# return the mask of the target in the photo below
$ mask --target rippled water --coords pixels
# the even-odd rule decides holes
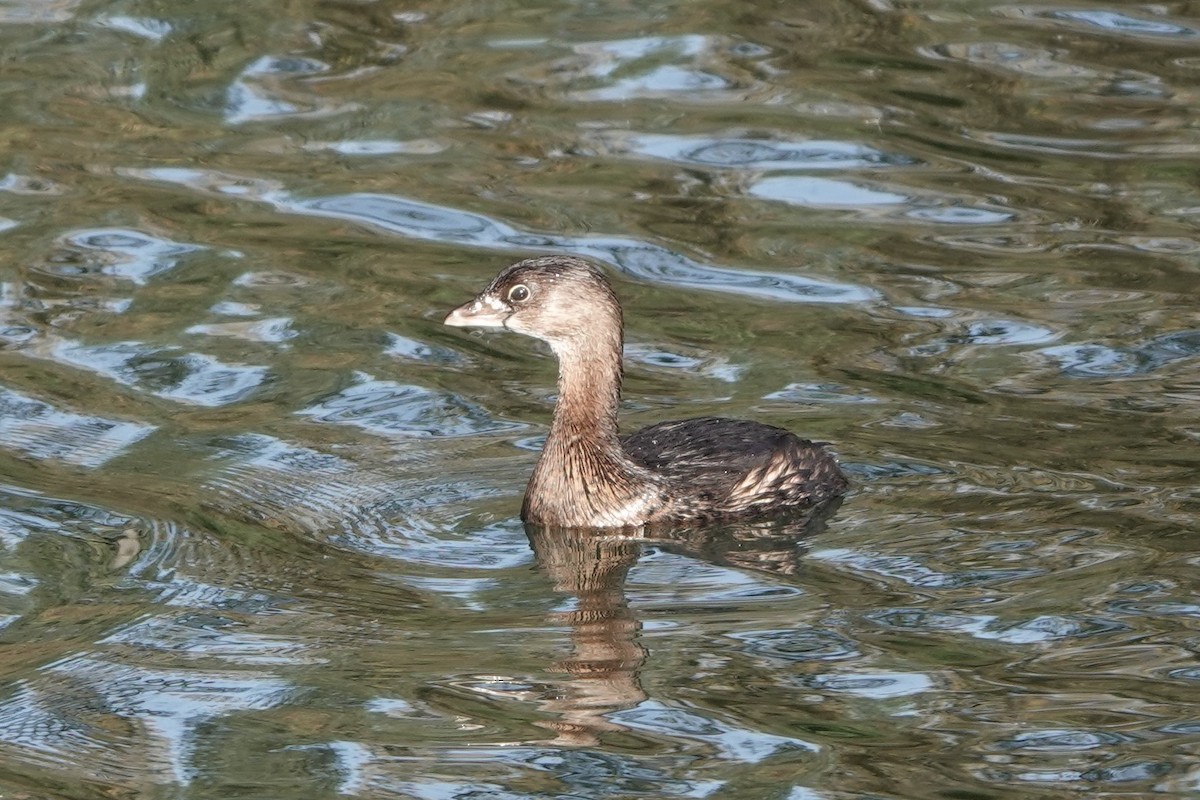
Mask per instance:
[[[1200,600],[1197,595],[1200,413],[1200,7],[1195,2],[1032,5],[934,2],[603,4],[203,3],[0,0],[0,90],[0,622],[5,640],[0,708],[0,794],[37,797],[762,798],[976,798],[1190,796],[1200,791]],[[553,364],[536,342],[442,328],[440,318],[515,257],[548,252],[579,253],[610,266],[628,316],[626,426],[712,413],[755,418],[835,442],[856,488],[826,520],[667,533],[654,541],[526,534],[515,514],[553,402]]]

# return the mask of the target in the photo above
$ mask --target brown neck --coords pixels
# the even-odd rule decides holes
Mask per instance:
[[[596,331],[588,336],[552,343],[559,360],[559,395],[548,437],[527,489],[521,518],[529,522],[565,527],[608,527],[640,524],[663,503],[660,488],[654,475],[631,460],[622,449],[618,434],[617,418],[622,374],[621,357],[622,336],[618,318],[617,324]]]
[[[622,380],[622,334],[618,329],[568,343],[559,344],[554,348],[559,360],[558,397],[547,442],[547,450],[552,443],[560,447],[591,446],[620,453],[617,418]]]

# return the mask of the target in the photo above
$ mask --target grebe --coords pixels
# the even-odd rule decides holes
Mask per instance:
[[[558,396],[548,437],[528,484],[521,515],[525,522],[544,526],[574,528],[611,528],[738,518],[758,518],[793,513],[842,494],[849,484],[834,458],[821,444],[802,439],[786,430],[756,422],[710,417],[658,423],[621,438],[618,433],[618,410],[622,378],[623,326],[620,302],[600,269],[581,259],[564,255],[523,260],[504,269],[471,301],[451,311],[444,321],[449,326],[503,328],[547,341],[559,361]]]

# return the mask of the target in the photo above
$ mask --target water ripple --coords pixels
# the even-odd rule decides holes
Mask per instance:
[[[115,420],[60,410],[49,404],[0,386],[0,446],[40,460],[59,461],[87,468],[96,468],[119,456],[155,430],[155,426],[139,422]]]
[[[644,134],[619,131],[608,131],[596,136],[596,142],[609,154],[631,154],[684,164],[722,168],[750,169],[761,171],[788,169],[845,169],[908,166],[920,163],[912,157],[884,152],[865,145],[829,140],[794,141],[729,137],[723,138],[661,134]]]
[[[339,141],[321,142],[310,142],[305,144],[305,149],[312,151],[328,151],[350,156],[414,155],[432,155],[440,153],[448,149],[450,144],[432,139],[417,139],[404,141],[383,139],[364,140],[360,139],[348,139]]]
[[[741,603],[778,602],[781,598],[801,594],[801,588],[776,582],[764,576],[746,570],[729,568],[658,548],[648,550],[630,571],[627,592],[630,599],[647,608],[676,608],[682,605],[702,606],[735,601]],[[795,550],[795,542],[791,541],[791,549]]]
[[[438,365],[452,365],[461,367],[471,364],[470,359],[450,348],[426,343],[396,333],[387,333],[388,344],[383,353],[395,358]]]
[[[221,337],[229,337],[247,341],[269,343],[282,343],[297,336],[298,332],[293,329],[291,317],[278,317],[248,322],[236,322],[197,324],[185,329],[184,333]]]
[[[1098,9],[1071,9],[1067,10],[1040,10],[1032,12],[1034,16],[1050,20],[1066,22],[1078,27],[1099,30],[1103,32],[1136,38],[1168,38],[1190,40],[1200,38],[1200,29],[1173,22],[1166,18],[1150,19],[1135,17],[1121,12]]]
[[[733,269],[705,265],[659,245],[629,238],[592,236],[584,237],[523,233],[506,224],[481,215],[391,195],[361,193],[297,200],[270,183],[240,179],[214,172],[173,168],[142,170],[124,170],[124,174],[139,178],[185,185],[198,190],[266,202],[287,213],[342,219],[376,227],[407,238],[445,242],[497,250],[543,250],[573,253],[606,262],[638,278],[662,284],[746,295],[780,301],[816,303],[859,303],[877,300],[880,294],[867,287],[782,273]]]
[[[763,395],[763,399],[810,404],[856,405],[863,404],[875,404],[882,401],[878,398],[872,396],[863,390],[853,391],[848,387],[842,385],[829,383],[791,383],[779,390]]]
[[[567,3],[542,7],[395,3],[195,4],[4,0],[0,5],[7,163],[0,173],[0,467],[14,486],[0,486],[0,614],[8,686],[0,698],[3,794],[127,797],[162,795],[561,798],[787,797],[791,800],[992,796],[1190,796],[1200,787],[1195,538],[1200,346],[1194,287],[1200,253],[1197,127],[1200,26],[1192,7],[1075,0],[964,4]],[[447,333],[432,314],[479,287],[486,265],[552,251],[599,260],[640,312],[627,351],[631,390],[654,415],[700,410],[763,418],[839,442],[856,487],[831,523],[781,535],[754,524],[654,533],[653,538],[537,536],[513,517],[544,429],[519,423],[546,395],[513,390],[553,366],[486,362],[487,380],[477,340]]]
[[[217,496],[213,500],[228,512],[276,527],[308,532],[335,530],[357,531],[385,524],[371,509],[394,499],[403,489],[397,478],[361,469],[346,459],[260,434],[242,434],[220,442],[212,458],[224,462],[218,473],[208,481],[207,487]]]
[[[933,58],[967,62],[973,65],[996,68],[1030,77],[1052,81],[1061,86],[1064,82],[1079,81],[1092,81],[1114,76],[1116,72],[1108,73],[1065,61],[1062,53],[1005,42],[970,42],[966,43],[948,43],[920,50],[924,54]]]
[[[0,181],[0,191],[21,196],[58,196],[65,193],[65,188],[55,182],[42,178],[12,173],[7,173]]]
[[[36,271],[60,277],[86,277],[92,274],[107,275],[127,280],[142,286],[152,277],[174,268],[179,262],[182,256],[205,249],[198,245],[175,242],[131,229],[107,228],[74,231],[62,237],[58,249],[49,256],[45,262],[34,266]]]
[[[355,377],[355,384],[296,413],[321,422],[351,425],[383,436],[465,436],[518,430],[527,427],[521,423],[497,420],[484,409],[457,396],[414,385],[403,385],[388,381],[380,381],[360,372]]]
[[[1058,363],[1061,371],[1067,375],[1080,378],[1126,377],[1147,374],[1182,360],[1200,357],[1200,330],[1186,330],[1154,337],[1136,346],[1121,349],[1097,344],[1073,344],[1041,349],[1037,352]]]
[[[810,557],[850,566],[861,572],[867,572],[901,580],[914,587],[946,589],[980,585],[994,585],[1038,576],[1046,573],[1046,568],[1000,568],[964,570],[950,573],[933,569],[908,556],[860,552],[842,548],[830,548],[811,552]]]
[[[462,509],[488,498],[512,494],[511,465],[506,458],[455,459],[449,451],[433,470],[427,453],[416,449],[408,460],[403,452],[392,453],[392,462],[386,466],[366,464],[260,434],[246,434],[221,440],[212,457],[222,465],[205,487],[214,495],[213,502],[225,512],[263,525],[310,535],[319,534],[343,547],[410,562],[479,568],[516,557],[521,564],[530,557],[525,537],[502,527],[489,526],[473,530],[471,540],[456,539],[452,531],[464,514]],[[462,440],[466,453],[470,439]]]
[[[703,716],[696,711],[668,707],[657,701],[647,700],[633,709],[618,710],[607,715],[610,720],[624,726],[678,739],[699,741],[713,748],[721,758],[749,763],[758,763],[784,750],[791,749],[816,753],[820,748],[813,744],[797,738],[781,736],[737,727],[716,718]]]
[[[975,615],[934,612],[917,609],[893,609],[867,615],[868,619],[882,625],[899,629],[932,632],[950,631],[964,633],[983,640],[993,640],[1009,644],[1031,644],[1049,642],[1062,639],[1088,638],[1129,630],[1128,626],[1111,620],[1092,617],[1073,617],[1054,615],[1044,615],[1020,622],[1010,623],[991,615]]]
[[[188,784],[200,769],[194,760],[199,729],[213,720],[232,713],[274,707],[297,693],[290,684],[269,673],[149,669],[85,656],[69,658],[47,667],[35,678],[22,684],[18,693],[0,704],[0,743],[6,744],[10,757],[48,759],[69,770],[81,769],[87,774],[137,775],[152,782]],[[130,730],[118,720],[137,721],[137,733],[117,733]],[[129,760],[125,752],[135,748],[140,756]]]
[[[145,538],[144,521],[99,506],[50,496],[20,487],[0,484],[0,629],[22,620],[27,625],[44,612],[48,598],[57,597],[63,585],[81,581],[90,585],[96,570],[123,570],[140,554]],[[47,546],[54,548],[53,567],[48,577],[40,574],[38,560],[31,561],[25,556],[35,552],[49,552]]]
[[[225,100],[225,120],[230,126],[282,118],[310,118],[327,116],[352,110],[355,105],[334,103],[309,92],[296,91],[292,86],[298,78],[308,77],[329,71],[329,65],[315,59],[293,56],[262,56],[247,66],[228,88]]]
[[[176,402],[207,407],[216,407],[236,403],[245,399],[263,384],[267,375],[267,367],[223,363],[214,357],[198,353],[172,354],[173,348],[156,349],[149,345],[134,341],[92,345],[69,341],[61,341],[49,347],[23,351],[104,376],[117,382]]]
[[[1121,140],[1113,141],[1104,139],[1017,133],[1002,131],[964,130],[962,135],[982,145],[1000,150],[1010,150],[1040,154],[1044,156],[1068,156],[1101,159],[1148,159],[1153,156],[1176,158],[1185,155],[1200,153],[1200,145],[1171,143],[1167,144],[1158,144],[1150,142],[1130,143]]]
[[[1026,345],[1040,343],[1058,338],[1059,334],[1044,326],[1014,320],[990,319],[970,323],[964,332],[950,339],[951,342],[978,345]]]
[[[743,78],[736,83],[719,72],[724,70],[721,56],[725,46],[724,38],[690,34],[675,36],[658,36],[580,43],[572,46],[573,55],[556,61],[549,65],[512,72],[513,79],[544,86],[574,102],[621,102],[638,99],[668,98],[675,102],[701,103],[717,101],[726,102],[747,97],[763,89],[760,83]]]
[[[822,691],[880,700],[924,694],[935,688],[935,683],[928,675],[916,673],[881,672],[875,673],[856,672],[852,673],[831,673],[806,677],[796,682],[806,688]]]
[[[745,371],[744,365],[730,363],[725,359],[705,353],[694,355],[661,349],[653,345],[635,342],[626,344],[624,350],[626,364],[631,362],[654,368],[683,371],[689,374],[697,374],[717,379],[729,383],[736,383]]]
[[[73,19],[78,8],[82,4],[81,0],[12,0],[0,7],[0,23],[8,25],[18,24],[39,25],[55,22],[65,22]]]
[[[857,216],[877,220],[899,218],[933,223],[959,225],[992,225],[1018,220],[1018,214],[1012,210],[989,205],[976,201],[937,196],[931,193],[863,182],[804,176],[777,176],[756,180],[749,186],[748,194],[754,197],[808,208],[854,210]]]
[[[750,631],[729,635],[734,639],[745,643],[744,651],[755,655],[795,662],[822,661],[831,661],[856,658],[861,655],[853,641],[832,631],[812,628],[797,630],[788,629],[778,630]]]
[[[320,746],[332,752],[339,793],[348,795],[393,796],[416,800],[563,800],[602,798],[618,791],[623,798],[710,798],[725,785],[725,781],[687,776],[683,765],[694,762],[690,757],[647,758],[597,748],[531,747],[523,743],[501,746],[479,744],[473,747],[439,747],[435,753],[442,770],[414,776],[415,755],[383,743],[335,740]],[[519,792],[507,789],[516,779],[523,785]],[[502,770],[504,784],[496,782],[496,768]],[[748,743],[740,748],[752,754],[755,743]],[[530,786],[545,787],[545,791],[531,790]],[[732,736],[729,748],[738,747]],[[746,759],[736,759],[745,763],[757,763]]]
[[[214,624],[211,616],[185,614],[174,618],[149,617],[112,633],[97,643],[105,645],[130,647],[132,651],[155,649],[198,660],[218,659],[234,665],[253,666],[304,665],[325,663],[326,659],[311,655],[306,644],[288,636],[271,635],[250,631],[222,630]],[[195,593],[190,593],[191,602],[196,599]]]
[[[246,317],[252,317],[261,314],[261,305],[231,301],[220,301],[209,308],[212,313],[223,316]]]
[[[619,102],[640,98],[673,97],[693,102],[710,97],[724,99],[734,84],[721,76],[702,70],[671,65],[660,65],[640,74],[616,79],[608,86],[596,89],[572,91],[567,96],[578,101],[606,101]]]
[[[1100,732],[1085,730],[1038,730],[1025,732],[994,742],[993,748],[1006,751],[1039,752],[1079,752],[1132,741],[1132,737],[1113,732]]]
[[[424,531],[406,528],[403,538],[394,535],[371,540],[368,547],[371,551],[425,567],[448,569],[460,573],[464,570],[487,572],[510,569],[528,564],[533,560],[524,531],[518,520],[510,520],[470,529],[468,538],[461,538],[433,526]],[[435,509],[438,503],[459,502],[468,493],[476,500],[487,492],[477,484],[451,485],[427,503]],[[477,579],[469,583],[458,583],[459,589],[468,588],[473,592],[491,585],[489,580]],[[413,586],[421,586],[421,581],[410,577],[403,580]]]
[[[121,15],[105,15],[96,18],[94,22],[98,27],[124,32],[152,41],[160,41],[169,35],[173,30],[173,26],[165,20],[145,17],[136,17]]]

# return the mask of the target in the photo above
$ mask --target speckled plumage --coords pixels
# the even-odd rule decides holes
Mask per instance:
[[[708,417],[660,423],[640,430],[621,439],[624,452],[634,461],[666,479],[671,485],[688,489],[672,493],[671,516],[681,518],[747,517],[780,512],[792,508],[804,508],[842,493],[849,485],[833,457],[821,445],[801,438],[784,429],[751,421]]]
[[[660,423],[620,438],[616,429],[622,372],[622,318],[620,304],[600,269],[574,257],[552,256],[519,262],[503,270],[474,300],[452,311],[445,320],[448,325],[506,328],[547,341],[559,360],[559,397],[547,441],[529,482],[522,510],[524,521],[554,527],[587,528],[635,527],[648,524],[775,516],[807,508],[843,493],[849,484],[834,459],[820,444],[804,440],[783,429],[750,421],[711,417]]]

